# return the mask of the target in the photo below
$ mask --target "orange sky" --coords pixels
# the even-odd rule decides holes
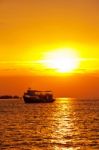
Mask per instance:
[[[99,96],[96,92],[98,93],[99,73],[99,10],[98,8],[99,4],[99,0],[27,0],[4,0],[0,2],[0,77],[0,82],[2,82],[3,91],[0,86],[1,93],[4,91],[8,92],[12,91],[10,86],[9,88],[9,80],[12,84],[11,78],[7,76],[33,76],[32,80],[37,76],[42,75],[42,77],[37,77],[37,83],[35,80],[35,87],[39,88],[39,85],[42,84],[41,80],[44,80],[45,76],[52,75],[53,77],[53,71],[49,74],[48,68],[43,67],[42,65],[35,62],[35,61],[42,60],[46,52],[52,52],[58,49],[72,49],[79,54],[79,59],[84,60],[80,62],[80,65],[78,69],[78,73],[75,71],[72,78],[73,82],[65,82],[72,77],[65,73],[66,81],[60,72],[54,75],[57,76],[57,82],[54,82],[54,77],[49,78],[48,87],[44,88],[50,88],[55,91],[56,95],[65,95],[65,92],[61,91],[56,86],[61,83],[62,88],[68,91],[66,94],[70,96],[80,96],[85,95],[85,98],[88,94],[90,97],[98,95]],[[81,94],[81,92],[75,95],[72,91],[74,84],[77,80],[77,88],[78,90],[81,83],[81,90],[86,89],[87,92]],[[32,86],[27,84],[23,80],[21,85],[23,90],[27,86]],[[88,85],[91,85],[87,88],[86,86],[86,82],[82,84],[82,75]],[[16,82],[15,86],[16,92],[20,91]],[[2,77],[7,79],[2,81]],[[94,84],[94,89],[92,88]]]

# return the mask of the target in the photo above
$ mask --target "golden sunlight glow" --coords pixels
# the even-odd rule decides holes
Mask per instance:
[[[75,51],[68,49],[59,49],[51,52],[47,52],[45,55],[45,57],[43,61],[44,65],[49,68],[58,71],[56,72],[64,73],[68,72],[72,72],[76,69],[77,69],[79,65],[78,56]]]

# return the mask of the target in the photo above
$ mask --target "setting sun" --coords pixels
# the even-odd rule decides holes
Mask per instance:
[[[47,52],[45,55],[45,57],[43,61],[42,62],[46,67],[54,70],[57,72],[63,73],[72,72],[76,69],[77,69],[79,65],[78,56],[76,53],[76,52],[73,51],[68,49],[58,49],[60,50],[56,50],[51,52]]]

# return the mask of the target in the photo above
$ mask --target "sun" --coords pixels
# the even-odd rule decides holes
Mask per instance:
[[[45,57],[43,62],[47,68],[55,70],[57,72],[64,73],[68,72],[66,73],[72,72],[77,69],[79,65],[78,56],[76,52],[72,50],[68,49],[60,49],[58,50],[57,50],[49,52],[46,53]]]

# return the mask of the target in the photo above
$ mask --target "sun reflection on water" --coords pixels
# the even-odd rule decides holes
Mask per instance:
[[[72,100],[71,98],[58,98],[57,101],[54,113],[53,112],[53,117],[57,119],[53,122],[55,125],[54,131],[54,135],[56,139],[57,140],[53,139],[52,142],[53,142],[57,145],[53,148],[56,150],[60,149],[59,148],[63,150],[65,149],[72,150],[71,145],[72,147],[72,143],[73,127],[74,129],[72,119],[70,119],[71,117],[72,110],[71,106]],[[61,105],[57,105],[57,103],[61,103]]]

